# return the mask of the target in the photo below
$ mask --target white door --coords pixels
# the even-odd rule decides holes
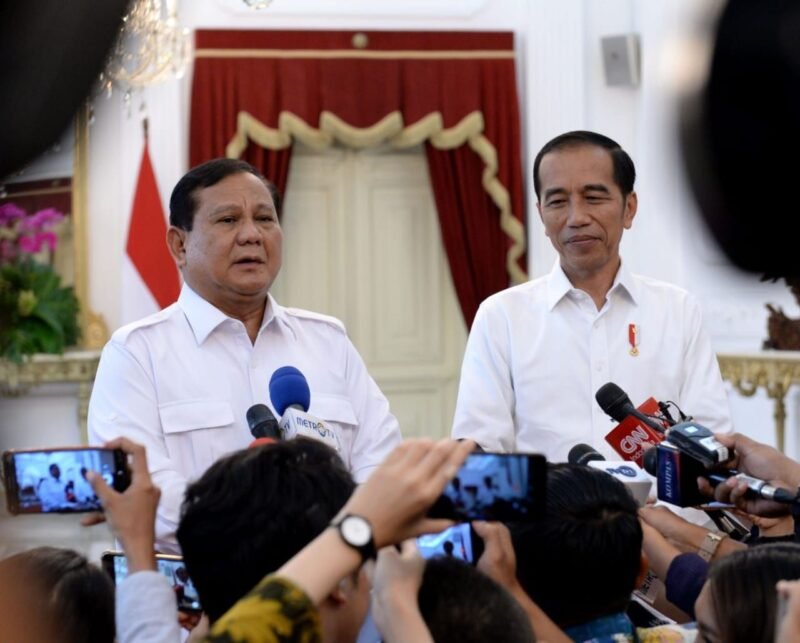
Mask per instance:
[[[456,298],[442,243],[424,152],[420,146],[409,151],[332,149],[318,154],[297,145],[293,155],[283,217],[284,239],[283,268],[271,291],[280,303],[334,315],[345,323],[349,335],[365,361],[370,372],[390,402],[404,436],[447,437],[450,433],[466,334],[465,324]]]

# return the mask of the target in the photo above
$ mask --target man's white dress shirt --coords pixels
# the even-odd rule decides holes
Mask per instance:
[[[703,327],[700,308],[693,296],[673,285],[632,274],[622,265],[600,311],[589,295],[573,287],[557,262],[550,274],[496,294],[483,301],[475,318],[465,351],[452,437],[475,439],[485,450],[505,452],[536,452],[545,454],[550,461],[566,461],[569,450],[577,443],[588,443],[612,461],[621,459],[603,437],[617,425],[598,406],[594,395],[603,384],[613,381],[627,393],[636,407],[652,396],[659,401],[674,401],[699,423],[715,431],[731,431],[729,403],[711,342]]]
[[[150,473],[162,492],[156,527],[159,549],[177,552],[174,536],[186,482],[198,477],[221,456],[248,446],[252,440],[245,417],[249,407],[260,402],[271,407],[268,384],[275,369],[291,364],[307,377],[311,393],[310,414],[323,420],[338,434],[342,458],[358,482],[363,481],[401,440],[399,428],[387,401],[367,371],[364,362],[348,338],[342,323],[332,317],[280,306],[270,295],[257,339],[253,345],[242,322],[228,317],[185,285],[177,302],[164,310],[117,330],[103,350],[91,397],[88,417],[90,443],[97,444],[122,435],[146,446]]]

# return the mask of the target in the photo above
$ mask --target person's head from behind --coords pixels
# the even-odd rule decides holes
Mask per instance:
[[[177,182],[170,199],[170,226],[167,239],[169,247],[187,284],[201,296],[225,312],[234,313],[251,305],[262,305],[271,286],[280,269],[282,260],[282,234],[279,222],[280,198],[277,188],[248,163],[236,159],[218,158],[194,167]]]
[[[435,642],[440,643],[482,643],[486,641],[504,641],[508,643],[528,643],[535,640],[528,617],[513,597],[502,587],[490,578],[470,565],[456,558],[437,556],[427,561],[418,596],[419,610]]]
[[[606,472],[579,465],[555,464],[548,467],[546,508],[543,517],[533,524],[512,526],[512,538],[517,557],[517,573],[522,587],[560,627],[570,627],[625,610],[631,594],[646,571],[647,563],[642,554],[642,530],[638,519],[637,504],[625,486]]]
[[[560,257],[562,268],[571,280],[588,278],[605,271],[613,276],[619,264],[619,247],[623,231],[631,227],[639,203],[634,189],[635,168],[630,156],[612,139],[597,133],[586,131],[574,131],[560,135],[544,145],[535,158],[533,172],[534,186],[537,197],[537,207],[547,235]]]
[[[777,596],[775,586],[778,581],[800,579],[800,545],[792,543],[779,543],[749,547],[720,559],[711,566],[707,580],[695,604],[696,619],[702,640],[712,643],[772,643],[776,626]]]
[[[199,595],[200,602],[213,623],[268,574],[277,570],[326,528],[355,489],[352,477],[335,451],[321,442],[303,438],[240,451],[219,460],[186,489],[177,536],[187,571]],[[344,580],[323,605],[322,616],[327,639],[348,640],[349,628],[355,627],[356,634],[364,618],[368,602],[368,585],[364,578],[356,576]],[[332,630],[342,630],[334,636],[328,633]],[[334,614],[336,623],[329,622]]]
[[[33,642],[84,643],[113,643],[115,639],[115,606],[114,587],[109,575],[95,565],[89,563],[84,556],[73,550],[49,547],[39,547],[9,557],[0,562],[0,630],[2,639]]]

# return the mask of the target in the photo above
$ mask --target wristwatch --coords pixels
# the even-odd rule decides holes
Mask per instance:
[[[722,540],[728,537],[727,534],[722,534],[711,531],[708,531],[698,551],[698,555],[707,562],[711,561]]]
[[[345,544],[351,547],[360,553],[363,561],[376,558],[376,549],[373,537],[372,528],[368,520],[361,516],[350,514],[346,514],[338,520],[332,521],[331,526],[336,528]]]

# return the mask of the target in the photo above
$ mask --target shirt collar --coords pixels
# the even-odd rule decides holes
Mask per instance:
[[[547,305],[549,310],[553,309],[574,287],[560,265],[560,261],[557,257],[554,265],[549,274],[547,288]],[[622,261],[620,267],[609,290],[608,295],[618,290],[628,295],[635,305],[639,295],[639,286],[635,279]]]
[[[184,282],[178,301],[194,334],[198,345],[203,344],[210,334],[223,323],[231,318],[197,293]],[[263,331],[274,318],[285,323],[285,311],[274,299],[269,293],[268,295],[263,318],[259,333]]]

